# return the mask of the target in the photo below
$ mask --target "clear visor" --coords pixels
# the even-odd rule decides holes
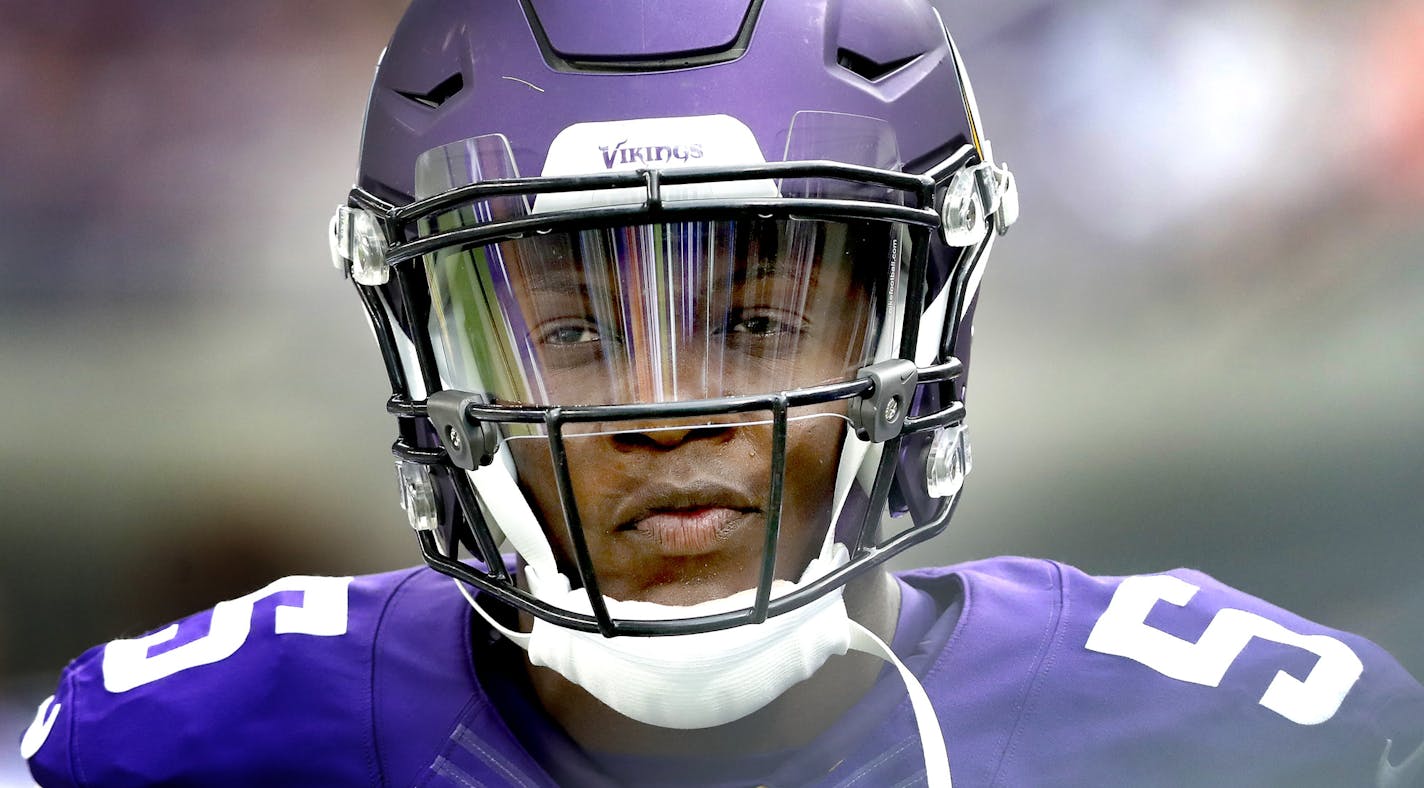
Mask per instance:
[[[449,386],[486,395],[499,403],[542,406],[661,403],[788,390],[847,379],[872,359],[883,323],[886,284],[896,263],[891,226],[882,223],[750,219],[629,226],[537,235],[461,251],[439,252],[427,257],[425,267],[433,303],[429,327]]]

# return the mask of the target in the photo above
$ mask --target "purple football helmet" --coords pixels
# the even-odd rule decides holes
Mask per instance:
[[[356,185],[330,225],[333,260],[354,281],[379,343],[393,392],[387,407],[400,426],[394,447],[403,503],[429,566],[549,622],[606,636],[684,634],[759,622],[806,604],[946,527],[969,468],[962,397],[978,286],[992,243],[1017,217],[1017,193],[1010,172],[993,161],[961,60],[936,11],[924,0],[729,0],[582,3],[571,0],[415,0],[381,58],[369,100]],[[680,618],[632,619],[611,616],[603,600],[614,573],[597,566],[575,477],[599,472],[570,462],[572,445],[635,431],[652,437],[742,426],[769,431],[770,469],[749,601],[742,607]],[[815,419],[835,421],[840,455],[829,462],[820,540],[844,546],[834,568],[789,593],[774,594],[788,488],[788,429]],[[587,609],[568,609],[528,591],[500,557],[507,544],[529,565],[551,560],[588,593]],[[535,457],[551,478],[561,524],[534,501],[520,457]]]

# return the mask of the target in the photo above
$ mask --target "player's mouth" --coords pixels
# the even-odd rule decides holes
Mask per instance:
[[[701,507],[699,508],[676,509],[655,512],[634,522],[630,527],[635,533],[648,539],[665,556],[687,556],[713,552],[756,513],[723,507]]]
[[[648,490],[636,495],[623,506],[615,533],[644,541],[653,551],[665,556],[691,556],[711,553],[720,549],[740,531],[760,518],[760,510],[744,494],[719,484]]]

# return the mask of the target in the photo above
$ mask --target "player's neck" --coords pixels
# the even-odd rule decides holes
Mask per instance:
[[[541,704],[575,741],[588,750],[611,753],[668,755],[693,754],[709,755],[775,751],[803,746],[844,715],[872,687],[884,663],[873,657],[855,652],[831,658],[813,677],[793,687],[764,708],[740,720],[714,728],[698,730],[676,730],[642,724],[616,713],[578,686],[548,668],[528,666],[530,679]],[[899,586],[887,573],[877,571],[848,585],[845,597],[849,614],[888,642],[892,640],[899,610]]]

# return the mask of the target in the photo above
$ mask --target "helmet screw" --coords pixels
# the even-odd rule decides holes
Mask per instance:
[[[448,441],[452,450],[459,451],[462,447],[462,442],[460,434],[456,427],[452,425],[447,428],[447,435]]]
[[[899,415],[900,409],[900,397],[892,397],[886,404],[883,410],[883,419],[888,423],[892,423],[896,421]]]

